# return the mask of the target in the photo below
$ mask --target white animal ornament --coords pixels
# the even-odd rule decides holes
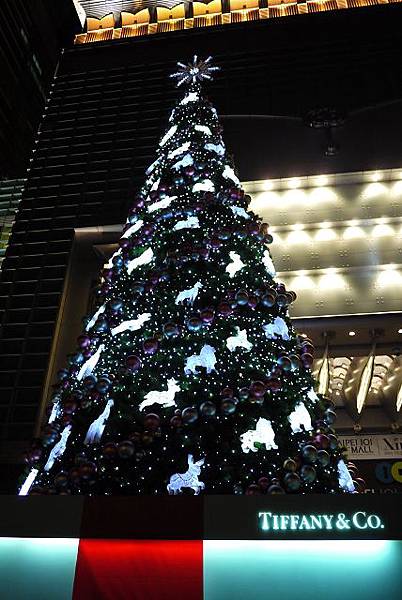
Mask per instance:
[[[111,330],[111,335],[114,336],[127,330],[134,331],[139,330],[143,325],[147,321],[151,318],[151,313],[144,313],[137,318],[138,319],[124,321],[119,325]]]
[[[177,222],[173,228],[173,230],[178,230],[192,228],[199,228],[200,226],[198,217],[190,216],[185,220],[181,220]]]
[[[233,278],[238,271],[242,269],[245,265],[241,260],[240,255],[234,251],[230,251],[229,256],[232,262],[227,265],[225,271],[229,273],[229,278]]]
[[[268,250],[264,251],[263,259],[262,261],[267,271],[272,277],[276,277],[276,271],[272,260]]]
[[[71,432],[71,424],[68,424],[63,430],[60,437],[59,441],[55,444],[50,453],[47,461],[43,469],[47,472],[51,469],[56,459],[60,457],[64,452],[66,448],[68,438]]]
[[[188,470],[184,473],[179,473],[173,474],[170,478],[169,484],[167,486],[168,493],[176,495],[181,492],[182,488],[192,488],[197,496],[205,487],[205,484],[197,478],[201,472],[201,467],[204,465],[205,457],[196,462],[193,461],[193,457],[190,453],[188,456]]]
[[[253,346],[253,344],[247,340],[247,329],[242,330],[241,331],[239,327],[235,327],[237,331],[235,336],[231,336],[227,338],[226,343],[228,349],[232,352],[238,347],[245,348],[246,351],[250,351]]]
[[[272,423],[268,420],[263,418],[259,418],[255,430],[249,430],[241,435],[240,438],[242,446],[242,451],[247,454],[250,450],[255,453],[258,449],[255,445],[255,443],[265,444],[267,450],[273,449],[277,449],[278,447],[275,442],[275,434],[272,428]]]
[[[288,328],[284,320],[280,317],[276,317],[273,323],[263,325],[263,329],[265,333],[267,338],[272,339],[276,336],[281,338],[285,340],[289,340],[289,333]]]
[[[105,408],[98,418],[93,421],[88,430],[84,442],[86,444],[91,444],[99,442],[101,438],[106,425],[106,423],[110,415],[111,408],[115,405],[113,399],[109,399],[106,404]]]
[[[77,380],[80,381],[85,377],[91,374],[97,364],[99,360],[100,356],[104,349],[104,345],[102,343],[98,348],[96,352],[82,365],[80,370],[77,376]]]
[[[184,369],[187,376],[191,373],[198,374],[197,367],[205,367],[207,371],[207,374],[211,373],[215,368],[216,361],[215,350],[212,346],[208,345],[204,345],[201,350],[200,354],[191,356],[186,359],[186,363]]]
[[[186,289],[179,293],[177,297],[176,296],[175,304],[179,304],[185,301],[186,300],[188,300],[191,306],[198,295],[199,291],[203,287],[201,283],[202,282],[197,282],[192,288]]]
[[[144,400],[139,406],[139,410],[141,411],[145,408],[154,404],[158,404],[162,406],[162,408],[167,408],[172,406],[176,406],[175,398],[175,394],[180,391],[180,387],[175,379],[169,379],[167,383],[168,388],[167,391],[151,391],[146,395]]]
[[[308,431],[312,430],[312,426],[310,414],[303,403],[299,402],[296,406],[294,411],[288,416],[288,420],[290,424],[293,433],[303,432],[303,430]]]

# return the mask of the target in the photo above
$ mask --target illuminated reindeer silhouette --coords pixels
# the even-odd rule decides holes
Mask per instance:
[[[205,457],[194,463],[193,457],[190,453],[188,456],[188,470],[184,473],[176,473],[171,476],[167,489],[170,494],[179,494],[182,488],[192,488],[197,496],[201,490],[205,488],[205,484],[197,479],[200,474],[203,463],[204,465]]]

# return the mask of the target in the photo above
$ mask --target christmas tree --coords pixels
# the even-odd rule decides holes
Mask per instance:
[[[217,112],[203,96],[201,86],[216,68],[196,58],[188,65],[180,64],[174,76],[186,91],[170,115],[168,129],[160,141],[156,159],[147,171],[145,184],[135,196],[118,248],[103,271],[97,311],[88,317],[69,366],[61,371],[54,393],[52,409],[40,440],[35,441],[27,456],[27,472],[19,493],[130,494],[204,493],[211,494],[297,493],[354,491],[354,487],[332,426],[335,417],[330,401],[316,395],[310,369],[313,359],[311,342],[296,333],[288,316],[288,307],[297,296],[274,279],[275,271],[267,245],[273,241],[267,225],[247,208],[251,198],[244,194],[223,141]]]

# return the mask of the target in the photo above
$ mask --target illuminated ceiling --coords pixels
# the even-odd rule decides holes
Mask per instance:
[[[81,22],[85,23],[85,12],[87,19],[87,31],[76,36],[75,44],[83,44],[151,34],[210,26],[224,25],[246,21],[264,20],[274,18],[342,9],[364,7],[379,4],[399,2],[400,0],[255,0],[228,0],[224,3],[220,0],[211,0],[210,2],[170,0],[74,0],[76,6],[82,8]]]
[[[393,423],[397,423],[400,419],[402,399],[402,360],[401,356],[385,355],[375,355],[372,370],[368,379],[366,388],[364,390],[364,370],[367,365],[369,357],[365,356],[353,357],[349,356],[329,358],[327,366],[329,376],[327,394],[335,403],[338,408],[345,408],[350,417],[355,421],[360,420],[360,415],[364,416],[364,410],[368,408],[379,408],[383,410],[389,420]],[[314,362],[314,377],[319,380],[320,370],[323,366],[323,359]],[[358,406],[359,391],[362,403]]]
[[[162,6],[170,8],[180,3],[180,0],[100,0],[79,0],[88,17],[94,17],[99,19],[112,12],[114,13],[116,17],[122,12],[130,12],[134,13],[145,7]]]

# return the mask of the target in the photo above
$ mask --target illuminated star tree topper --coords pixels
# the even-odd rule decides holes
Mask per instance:
[[[178,87],[184,84],[188,85],[192,83],[201,82],[205,79],[212,80],[212,72],[220,70],[219,67],[211,66],[212,57],[211,56],[204,60],[198,59],[197,55],[194,55],[193,60],[186,65],[180,62],[177,63],[179,70],[169,76],[172,78],[176,78]]]

